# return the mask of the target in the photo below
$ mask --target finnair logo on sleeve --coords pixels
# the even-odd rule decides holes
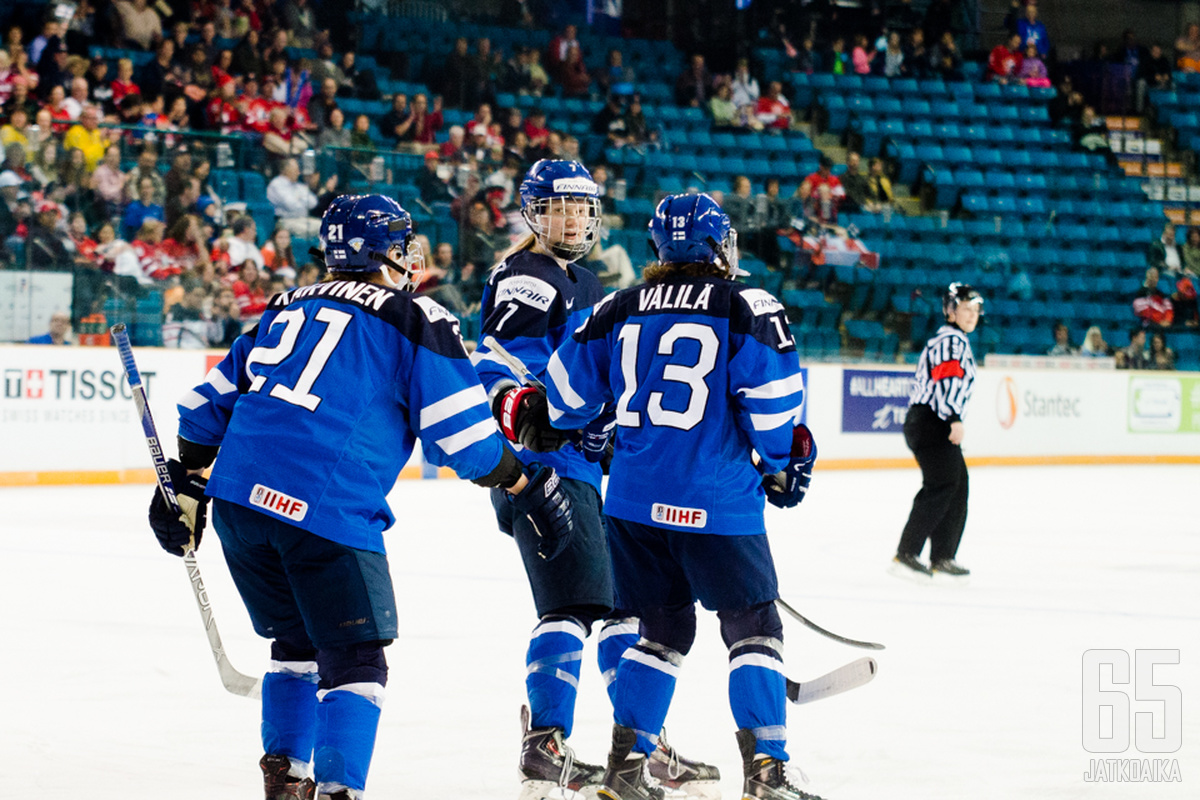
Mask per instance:
[[[598,187],[596,183],[585,178],[560,178],[554,180],[552,186],[554,193],[567,194],[580,194],[592,196],[598,195]]]
[[[655,523],[694,528],[705,528],[707,521],[707,512],[703,509],[677,507],[656,502],[652,507],[652,518]]]
[[[257,483],[253,488],[249,500],[250,504],[296,522],[302,521],[307,514],[308,503]]]
[[[782,304],[767,291],[760,289],[745,289],[740,292],[741,296],[749,306],[752,312],[757,316],[774,313],[783,309]]]

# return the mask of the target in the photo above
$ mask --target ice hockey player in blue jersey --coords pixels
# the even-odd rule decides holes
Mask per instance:
[[[423,263],[408,214],[393,200],[379,195],[337,197],[322,218],[320,236],[330,277],[327,281],[275,295],[256,328],[237,339],[225,359],[180,401],[179,460],[170,462],[171,477],[190,514],[173,519],[158,492],[150,510],[151,525],[165,550],[179,556],[203,531],[208,497],[227,563],[258,634],[271,640],[271,666],[262,683],[262,766],[266,800],[358,800],[364,791],[387,677],[383,648],[397,636],[397,613],[382,533],[396,521],[385,499],[419,438],[427,461],[453,467],[459,476],[497,490],[500,503],[542,535],[533,546],[549,560],[571,541],[571,508],[552,467],[526,471],[497,429],[488,402],[459,337],[457,320],[432,300],[412,295]],[[198,473],[212,464],[208,483]]]
[[[764,529],[764,499],[785,508],[802,501],[817,453],[810,431],[800,421],[805,392],[797,353],[781,303],[766,291],[738,285],[736,233],[716,202],[706,194],[668,196],[658,205],[649,229],[659,263],[646,269],[643,283],[608,296],[556,351],[546,368],[549,417],[562,430],[586,426],[615,403],[616,439],[604,509],[618,597],[640,617],[640,640],[621,657],[615,684],[613,744],[599,796],[611,800],[662,798],[646,766],[671,700],[678,671],[693,642],[696,627],[695,600],[717,613],[729,656],[729,695],[744,767],[744,798],[791,800],[814,797],[797,788],[787,773],[785,694],[776,574]]]
[[[609,690],[622,652],[636,641],[637,621],[615,606],[610,561],[601,515],[601,463],[613,418],[609,414],[591,423],[568,444],[568,434],[550,426],[544,394],[525,382],[488,343],[490,337],[542,382],[550,355],[583,322],[604,293],[596,276],[576,264],[595,245],[601,220],[598,187],[581,163],[543,159],[532,166],[520,186],[522,213],[532,233],[509,252],[489,275],[482,300],[482,343],[473,358],[503,432],[517,448],[517,456],[528,465],[539,463],[554,467],[562,479],[562,489],[573,501],[575,529],[571,544],[551,566],[535,555],[536,532],[493,490],[493,501],[501,530],[514,537],[522,556],[540,620],[532,632],[527,657],[528,709],[521,709],[524,728],[519,766],[522,781],[521,800],[540,800],[553,792],[553,797],[574,797],[580,788],[599,784],[604,768],[575,760],[564,740],[571,734],[583,645],[595,622],[605,620],[599,635],[598,662]],[[714,767],[678,757],[664,742],[653,758],[655,767],[671,785],[696,793],[715,787],[719,774]]]

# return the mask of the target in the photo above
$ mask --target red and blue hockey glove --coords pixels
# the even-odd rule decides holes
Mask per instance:
[[[615,410],[603,414],[584,427],[581,431],[581,440],[577,445],[587,460],[592,463],[599,463],[604,459],[613,432],[616,426]]]
[[[171,459],[167,463],[168,471],[182,515],[174,511],[164,498],[160,489],[156,487],[149,511],[149,521],[161,547],[169,553],[181,557],[190,549],[198,548],[206,523],[208,497],[204,494],[207,481],[201,474],[191,475],[178,460]]]
[[[536,452],[548,452],[558,450],[568,441],[568,432],[556,429],[550,424],[548,402],[544,393],[533,386],[513,387],[497,396],[493,402],[493,411],[506,438]]]
[[[540,556],[547,561],[554,559],[567,547],[573,534],[573,509],[569,498],[563,490],[559,477],[552,467],[538,466],[525,487],[518,495],[507,495],[515,510],[529,519],[540,539],[538,550]]]
[[[794,428],[790,460],[785,468],[780,472],[763,476],[762,485],[766,493],[767,501],[780,508],[789,508],[797,505],[804,499],[811,480],[812,469],[817,457],[817,448],[810,430],[801,423]]]

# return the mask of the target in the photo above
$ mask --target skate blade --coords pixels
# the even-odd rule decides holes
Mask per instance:
[[[546,781],[529,780],[524,782],[517,800],[595,800],[597,787],[583,787],[578,791],[563,787],[554,782]]]
[[[917,572],[899,563],[893,562],[888,567],[887,572],[894,577],[913,583],[926,586],[932,584],[932,576]]]
[[[935,585],[949,587],[961,587],[969,585],[971,577],[970,575],[960,576],[951,575],[934,569],[932,581]]]
[[[680,797],[684,797],[690,800],[721,800],[721,794],[719,781],[690,781],[675,787],[674,791],[681,792]],[[667,789],[666,783],[661,787]]]

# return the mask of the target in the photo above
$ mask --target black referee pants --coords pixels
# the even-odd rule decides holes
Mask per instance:
[[[904,426],[904,434],[907,445],[916,458],[922,472],[923,484],[915,499],[897,549],[897,553],[920,556],[927,538],[930,542],[930,562],[955,558],[967,519],[968,492],[968,474],[961,447],[949,442],[950,423],[943,420],[927,405],[920,404],[909,408]]]

